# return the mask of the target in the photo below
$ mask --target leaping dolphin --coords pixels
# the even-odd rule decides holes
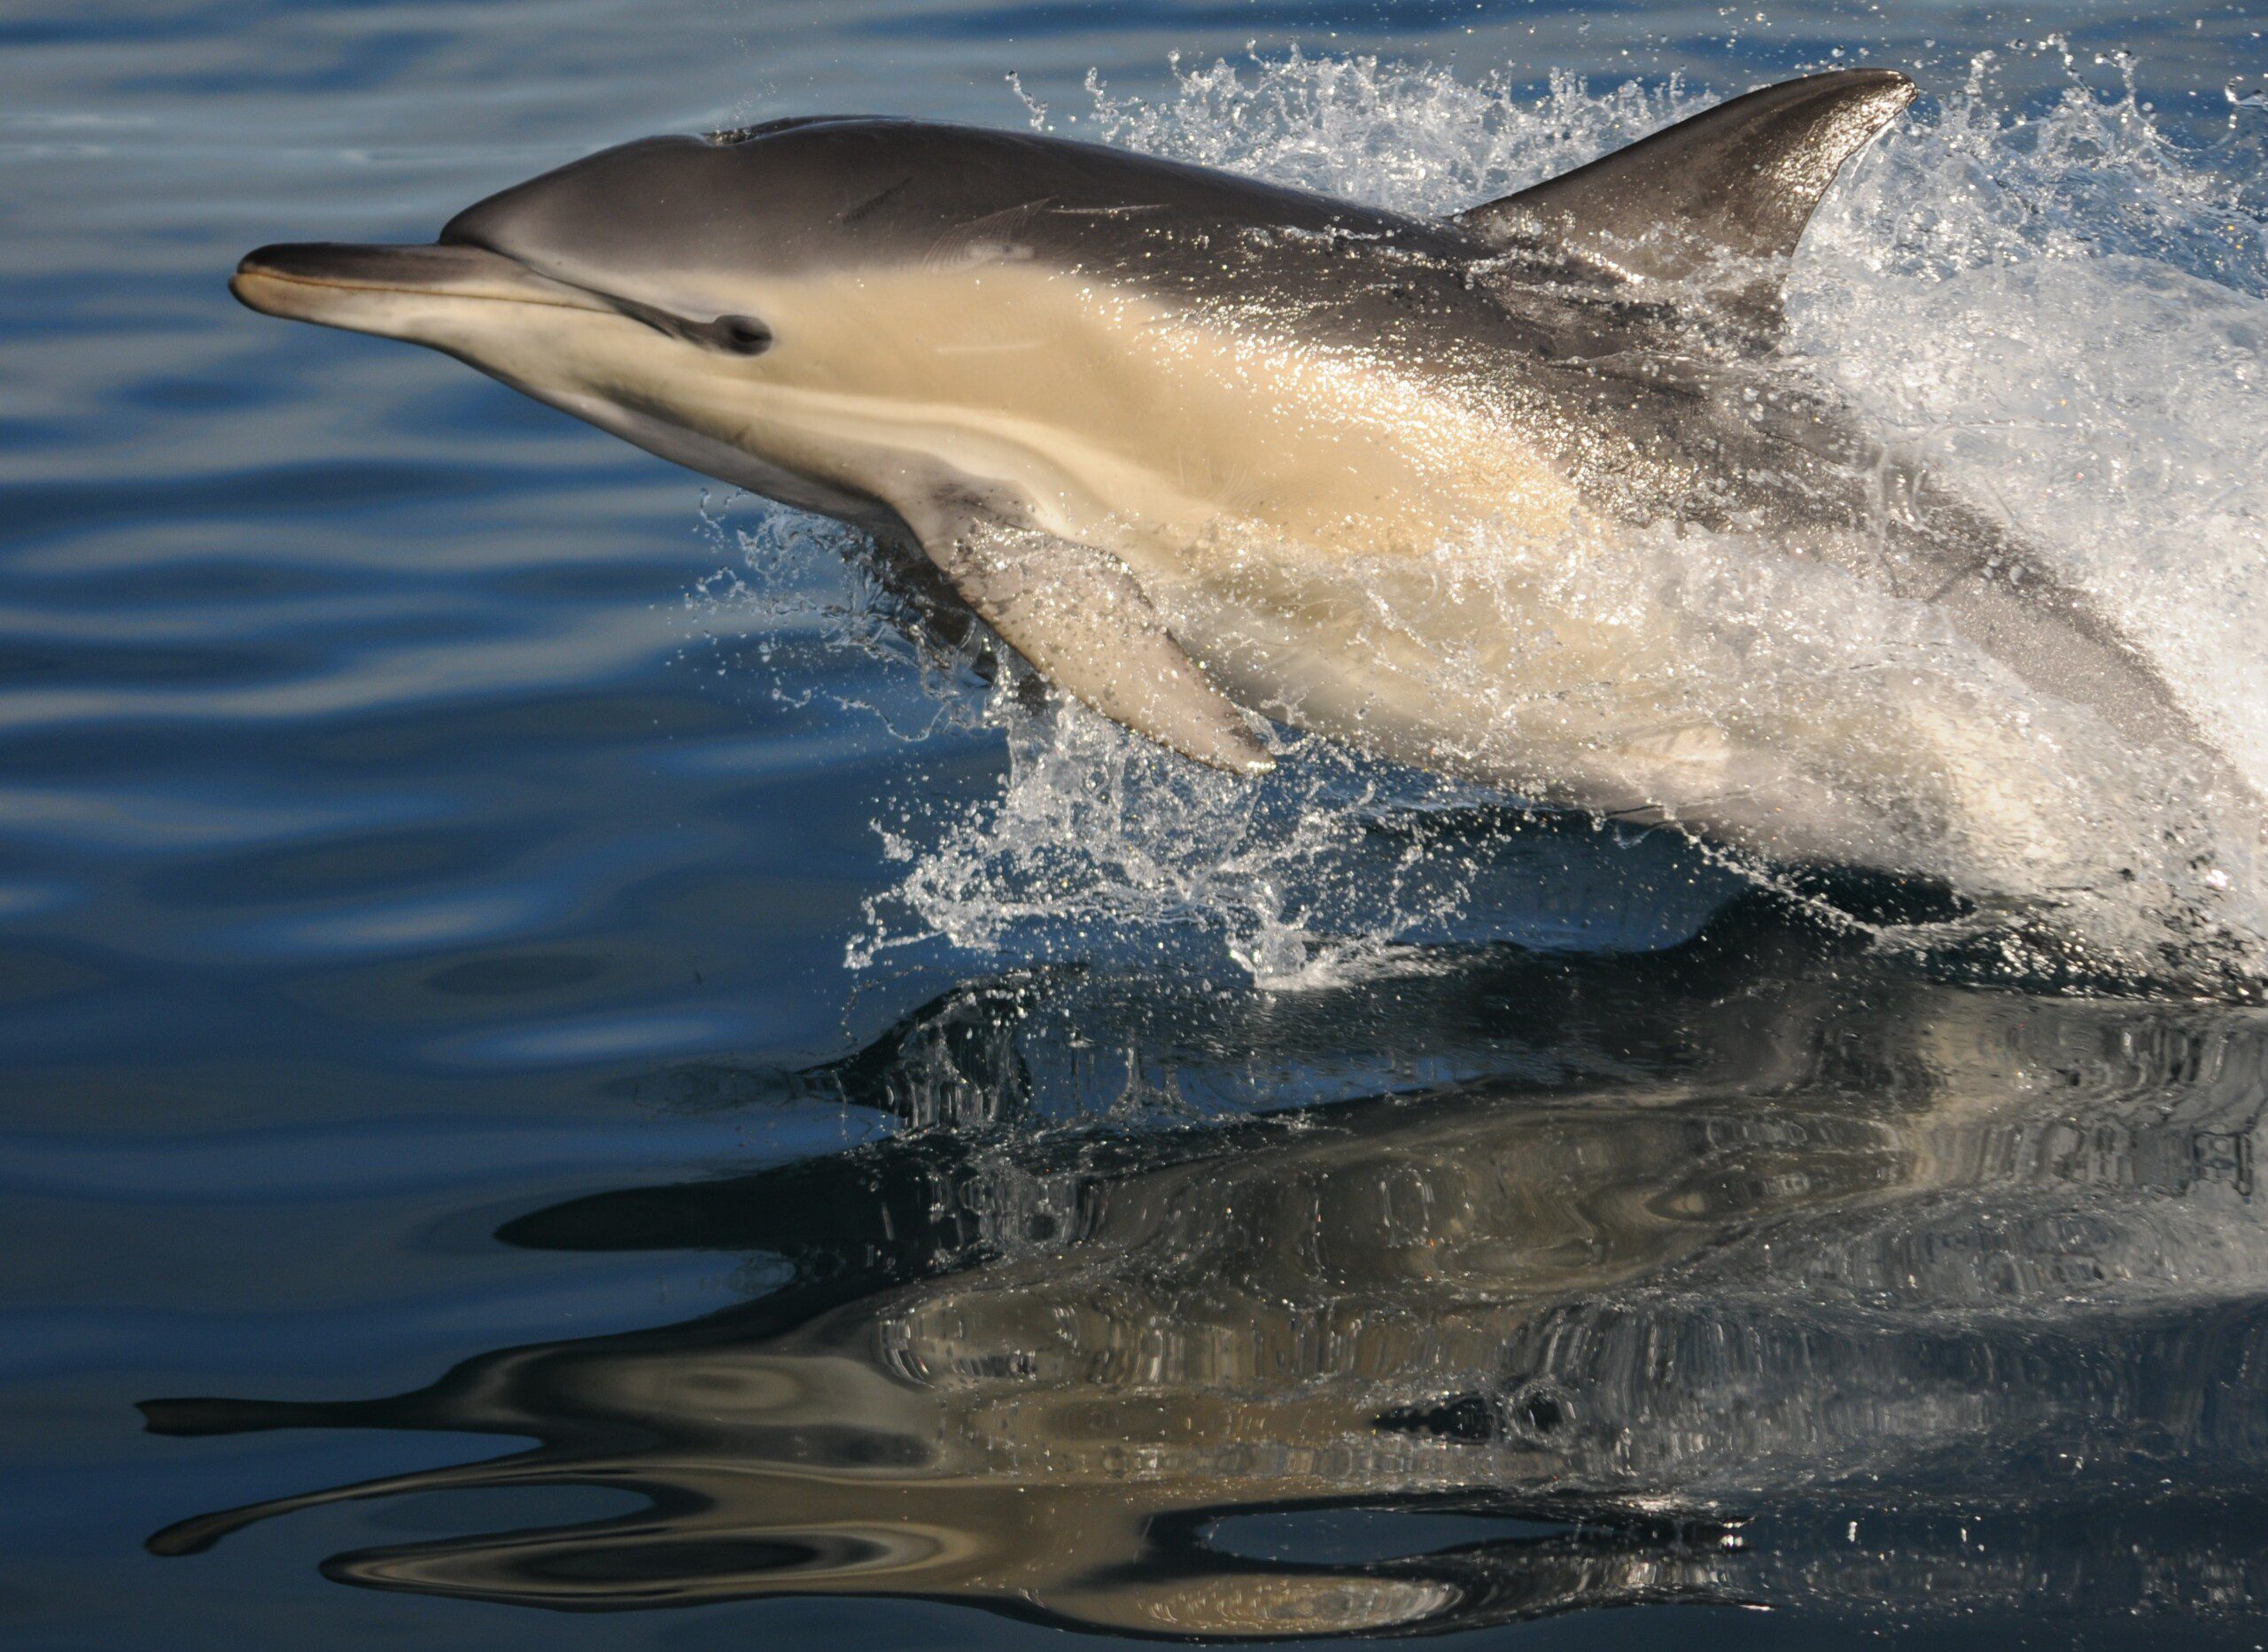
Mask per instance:
[[[1602,812],[1642,811],[1771,855],[1959,871],[1992,859],[2065,867],[2099,846],[2106,761],[2139,788],[2233,792],[2235,783],[2149,661],[2008,531],[1863,430],[1829,392],[1773,355],[1783,277],[1811,215],[1845,162],[1915,97],[1899,74],[1855,69],[1753,90],[1542,185],[1436,221],[1055,137],[879,118],[803,117],[707,136],[656,136],[596,153],[466,208],[428,245],[276,244],[244,259],[232,290],[258,311],[425,344],[666,458],[778,500],[853,524],[934,573],[1048,680],[1112,718],[1201,763],[1247,773],[1271,765],[1255,713],[1411,764]],[[1679,545],[1749,544],[1738,624],[1713,617]],[[1878,615],[1857,666],[1820,640],[1860,609]]]

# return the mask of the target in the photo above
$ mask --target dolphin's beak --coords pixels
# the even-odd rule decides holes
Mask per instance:
[[[229,284],[238,300],[261,313],[353,330],[424,341],[444,315],[462,315],[465,303],[513,303],[605,312],[611,308],[592,293],[540,275],[511,259],[483,248],[459,244],[286,244],[261,247],[243,258]]]

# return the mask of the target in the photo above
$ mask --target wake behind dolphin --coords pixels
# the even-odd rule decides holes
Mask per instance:
[[[2109,953],[2147,966],[2250,888],[2257,801],[2149,659],[2018,536],[1864,429],[1828,391],[1775,355],[1782,281],[1807,221],[1846,161],[1915,95],[1902,76],[1854,70],[1752,92],[1540,187],[1436,222],[1059,139],[890,120],[821,118],[609,150],[469,208],[429,247],[275,246],[246,258],[235,290],[257,309],[429,344],[654,451],[787,503],[839,517],[900,551],[929,612],[947,624],[971,609],[1054,684],[1130,727],[1212,766],[1254,773],[1272,762],[1256,713],[1403,762],[1603,814],[1665,821],[1777,861],[1852,861],[1949,878],[1977,895],[2042,909]]]

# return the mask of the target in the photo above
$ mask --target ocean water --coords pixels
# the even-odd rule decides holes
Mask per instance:
[[[1303,745],[1259,788],[1199,776],[1081,714],[1036,707],[904,632],[836,530],[702,483],[425,353],[254,317],[224,291],[237,255],[269,240],[423,238],[466,201],[608,142],[829,109],[1050,128],[1430,212],[1516,188],[1761,81],[1840,62],[1903,67],[1926,96],[1830,198],[1795,274],[1790,350],[2039,539],[2149,648],[2241,765],[2268,772],[2268,10],[1500,4],[750,4],[703,0],[148,4],[17,5],[0,29],[0,1645],[27,1648],[965,1646],[1393,1634],[1487,1646],[2255,1646],[2268,1637],[2268,1220],[2255,1168],[2268,1090],[2268,1012],[2195,990],[2102,990],[1946,948],[1948,895],[1926,882],[1779,872]],[[2169,799],[2094,785],[2087,832],[2149,835]],[[2213,898],[2257,903],[2257,869],[2232,857]]]

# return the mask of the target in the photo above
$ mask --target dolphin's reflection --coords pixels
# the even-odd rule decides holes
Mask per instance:
[[[350,1425],[532,1436],[530,1451],[185,1521],[151,1541],[182,1554],[264,1516],[345,1498],[456,1488],[597,1486],[640,1494],[633,1514],[338,1555],[330,1575],[369,1586],[567,1608],[637,1608],[798,1592],[944,1597],[1084,1627],[1200,1638],[1440,1631],[1572,1609],[1666,1600],[1866,1609],[2246,1614],[2268,1589],[2268,1243],[2252,1188],[2268,1032],[2256,1012],[1977,993],[1826,957],[1763,958],[1753,937],[1634,963],[1477,956],[1272,1006],[1139,983],[1045,976],[951,994],[853,1059],[790,1082],[746,1081],[959,1124],[734,1179],[594,1194],[509,1222],[507,1243],[563,1249],[714,1248],[785,1258],[790,1276],[748,1305],[679,1327],[482,1354],[416,1393],[353,1404],[152,1401],[159,1431]],[[1102,1048],[1139,1040],[1170,1088],[1314,1094],[1324,1071],[1415,1074],[1364,1099],[1072,1129],[1002,1121],[1045,1115],[1052,1026]]]

